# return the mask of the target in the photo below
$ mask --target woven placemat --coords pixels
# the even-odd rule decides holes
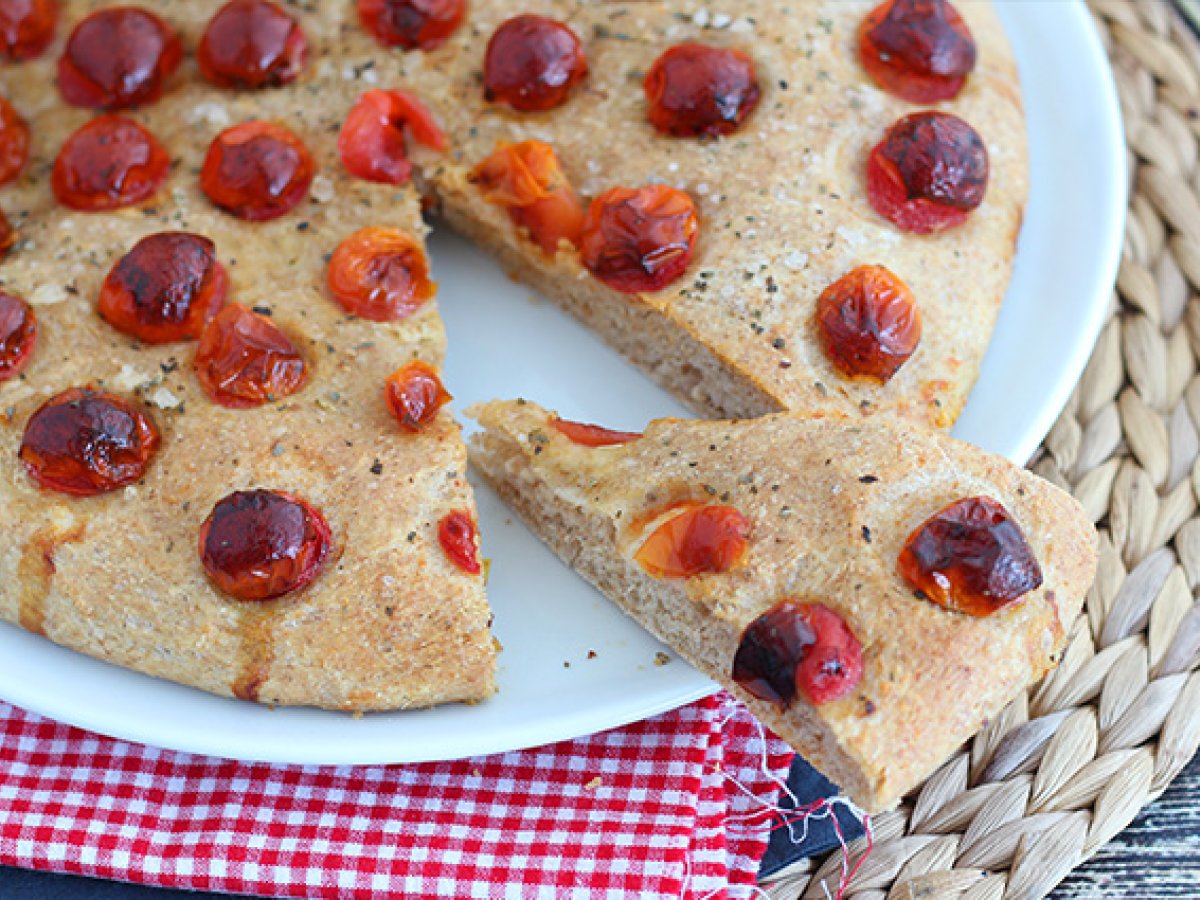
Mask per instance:
[[[1088,0],[1114,67],[1127,133],[1133,182],[1125,244],[1112,315],[1074,394],[1031,466],[1039,474],[1071,491],[1091,514],[1100,531],[1099,577],[1059,669],[1002,713],[897,810],[873,818],[874,847],[845,889],[847,900],[1026,900],[1042,897],[1156,799],[1200,745],[1200,609],[1194,598],[1200,579],[1200,464],[1200,295],[1200,44],[1165,0]],[[844,861],[841,852],[785,870],[763,886],[777,900],[836,896]],[[865,854],[862,839],[847,848],[850,866]]]

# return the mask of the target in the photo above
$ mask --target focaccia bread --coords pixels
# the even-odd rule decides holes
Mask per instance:
[[[362,91],[384,84],[374,61],[380,50],[359,25],[352,4],[338,0],[287,6],[308,38],[308,59],[297,82],[261,90],[218,89],[197,72],[196,47],[220,0],[161,0],[148,7],[181,36],[185,55],[158,100],[118,112],[148,128],[171,157],[171,170],[163,187],[143,202],[106,212],[77,212],[55,201],[50,169],[67,136],[98,113],[66,104],[55,84],[57,63],[71,30],[102,2],[61,2],[57,38],[41,56],[0,69],[0,89],[30,126],[32,155],[18,180],[0,190],[0,202],[19,231],[19,240],[0,269],[0,290],[27,299],[37,317],[37,343],[21,375],[0,383],[0,616],[68,647],[134,669],[215,692],[270,703],[358,710],[402,708],[487,698],[494,690],[494,654],[482,574],[464,571],[439,544],[439,524],[454,510],[475,518],[459,427],[446,407],[417,434],[400,427],[383,400],[388,375],[414,359],[438,368],[446,343],[435,300],[397,321],[379,322],[349,315],[331,297],[325,281],[329,257],[342,240],[364,226],[387,226],[411,234],[419,250],[425,232],[414,188],[351,179],[338,159],[338,129]],[[197,341],[145,344],[110,326],[97,312],[98,297],[109,270],[143,237],[160,232],[191,232],[211,239],[228,276],[228,302],[245,305],[283,331],[309,367],[301,390],[250,408],[230,408],[210,400],[193,369]],[[265,488],[298,497],[325,516],[331,536],[327,559],[310,585],[278,599],[240,601],[207,578],[198,547],[202,525],[223,496]],[[18,456],[32,416],[52,395],[85,384],[119,396],[152,418],[162,438],[141,479],[113,491],[83,498],[40,487]],[[244,221],[217,208],[200,190],[199,170],[217,133],[248,120],[270,120],[299,135],[317,164],[317,177],[295,209],[270,221]],[[471,556],[479,551],[472,530],[463,546]]]
[[[501,495],[560,557],[684,658],[745,701],[755,714],[869,812],[892,806],[1030,682],[1054,666],[1095,574],[1095,531],[1079,504],[1059,489],[994,455],[933,432],[904,431],[889,422],[776,415],[741,422],[655,421],[639,436],[565,422],[530,402],[487,403],[467,410],[484,428],[470,439],[472,461]]]
[[[1027,190],[1025,138],[1017,70],[997,17],[988,2],[955,2],[974,37],[978,59],[960,94],[935,108],[959,116],[977,130],[991,159],[986,197],[963,224],[933,235],[904,232],[875,212],[865,193],[868,154],[898,118],[934,108],[909,102],[878,87],[859,62],[859,27],[876,0],[806,0],[781,9],[776,0],[719,0],[701,5],[639,0],[580,3],[569,0],[471,3],[464,24],[433,50],[400,55],[404,81],[430,103],[449,138],[449,154],[415,151],[424,186],[435,194],[447,222],[496,255],[508,270],[573,313],[701,415],[746,417],[782,409],[896,413],[924,426],[949,427],[957,417],[977,376],[1008,283]],[[512,220],[505,206],[488,202],[476,168],[502,144],[529,140],[547,143],[583,203],[612,188],[664,184],[685,190],[699,211],[694,256],[681,276],[657,292],[620,293],[588,273],[575,249],[564,243],[552,259]],[[820,294],[854,268],[883,265],[910,287],[924,328],[914,354],[887,383],[844,376],[821,351],[814,320]],[[721,137],[667,136],[651,126],[643,80],[661,53],[689,41],[743,52],[754,63],[761,98],[738,127]],[[484,94],[486,47],[501,24],[520,13],[557,19],[577,36],[587,69],[559,106],[526,112]]]

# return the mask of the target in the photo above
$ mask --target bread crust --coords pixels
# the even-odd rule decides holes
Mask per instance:
[[[345,316],[325,292],[325,258],[346,235],[371,223],[425,235],[415,189],[362,183],[344,176],[336,151],[337,128],[361,91],[397,82],[357,23],[352,3],[324,0],[288,10],[300,19],[310,43],[310,63],[299,83],[261,92],[219,91],[202,80],[190,53],[160,102],[126,114],[149,127],[172,156],[173,170],[165,188],[147,204],[109,214],[77,214],[56,205],[49,189],[49,170],[62,139],[92,115],[63,104],[53,85],[54,64],[70,29],[99,2],[64,2],[58,41],[38,60],[5,69],[4,90],[33,127],[32,160],[21,180],[2,195],[5,209],[20,227],[21,242],[0,271],[3,287],[32,301],[41,327],[36,353],[25,375],[0,387],[0,616],[74,649],[127,667],[224,695],[349,710],[391,709],[482,699],[494,692],[494,650],[482,578],[465,574],[448,560],[437,542],[437,521],[451,509],[475,510],[459,428],[448,409],[422,434],[398,430],[382,401],[385,377],[411,358],[440,366],[446,341],[435,301],[401,323],[379,324]],[[298,346],[311,367],[308,386],[281,402],[246,410],[223,409],[206,399],[191,369],[195,343],[142,346],[106,325],[94,311],[100,284],[111,265],[141,237],[162,230],[191,230],[212,238],[231,279],[230,301],[265,309]],[[112,494],[81,500],[39,490],[16,459],[26,420],[49,395],[85,382],[142,400],[161,429],[164,441],[143,482]],[[335,545],[323,572],[309,588],[275,601],[243,603],[222,595],[206,580],[197,551],[197,531],[217,499],[252,486],[287,491],[319,507],[332,527]],[[223,127],[256,117],[278,121],[301,135],[320,169],[309,198],[293,212],[273,222],[246,223],[218,211],[199,193],[197,173],[210,141]],[[193,47],[221,0],[162,0],[153,7]]]
[[[998,457],[936,433],[905,430],[883,421],[860,422],[839,417],[806,419],[784,413],[743,422],[656,421],[633,443],[597,449],[578,446],[549,426],[549,414],[533,403],[489,403],[467,410],[485,429],[470,439],[472,461],[548,545],[641,623],[695,666],[744,700],[759,717],[870,812],[891,807],[1018,693],[1056,663],[1096,570],[1095,531],[1079,504],[1059,489]],[[951,612],[915,596],[896,572],[896,559],[908,535],[931,515],[957,499],[983,494],[1001,501],[1023,529],[1044,574],[1042,587],[986,619]],[[842,615],[863,646],[865,674],[851,695],[816,708],[798,700],[785,712],[744,692],[729,674],[745,626],[783,598],[822,602]],[[729,573],[678,580],[655,580],[633,561],[632,550],[642,531],[630,524],[679,499],[731,503],[750,521],[750,550],[745,565]]]
[[[877,89],[858,63],[856,29],[876,0],[804,0],[781,14],[776,0],[715,0],[700,13],[677,2],[524,0],[473,4],[468,25],[435,52],[404,57],[404,79],[432,103],[452,142],[449,155],[417,154],[426,185],[437,197],[448,221],[500,258],[506,267],[576,315],[699,413],[746,417],[781,409],[837,409],[855,414],[895,414],[924,425],[946,429],[956,419],[975,380],[1009,279],[1027,188],[1025,134],[1016,66],[998,20],[988,2],[957,2],[978,44],[978,65],[960,96],[938,107],[970,121],[985,139],[991,158],[991,182],[985,202],[962,226],[932,237],[903,234],[872,211],[864,191],[866,155],[893,122],[916,108]],[[586,198],[613,186],[664,182],[688,190],[700,208],[701,226],[695,260],[682,279],[658,294],[625,296],[588,276],[571,249],[550,260],[517,233],[504,211],[485,203],[467,175],[500,141],[542,140],[555,147],[567,176]],[[845,379],[832,368],[815,340],[813,314],[820,291],[855,266],[884,264],[910,285],[918,301],[925,331],[914,357],[885,386]],[[755,61],[763,89],[763,101],[738,132],[721,140],[661,137],[647,123],[641,77],[660,53],[671,45],[691,40],[746,50]],[[511,15],[529,12],[552,16],[568,23],[586,44],[589,76],[562,108],[539,114],[518,114],[484,101],[480,85],[483,48],[496,26]]]

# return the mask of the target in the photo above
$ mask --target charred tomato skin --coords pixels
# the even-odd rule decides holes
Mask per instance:
[[[278,4],[269,0],[231,0],[215,13],[202,36],[197,52],[197,60],[202,76],[215,86],[227,88],[256,89],[278,87],[293,82],[304,69],[308,55],[308,42],[300,24]]]
[[[462,23],[466,9],[466,0],[357,0],[357,9],[362,25],[384,47],[398,47],[404,50],[434,50],[450,38]]]
[[[884,267],[869,265],[855,268],[825,289],[818,300],[816,318],[819,338],[826,356],[838,371],[846,377],[887,383],[915,352],[921,337],[921,318],[912,293],[900,279]]]
[[[250,121],[227,129],[215,137],[203,162],[200,178],[201,189],[216,206],[237,217],[250,221],[269,221],[291,212],[305,197],[316,173],[315,162],[301,139],[284,126],[264,121]]]
[[[733,680],[751,695],[785,709],[799,696],[816,706],[838,700],[852,692],[860,683],[863,672],[862,647],[857,637],[839,614],[825,605],[787,599],[779,602],[750,623],[744,631],[735,656],[731,672]]]
[[[150,132],[133,120],[113,113],[90,120],[67,139],[56,158],[51,177],[51,186],[57,200],[66,207],[83,212],[109,211],[143,202],[157,192],[169,174],[170,160],[166,152]]]
[[[870,153],[867,166],[867,197],[875,211],[902,230],[920,234],[936,233],[961,224],[985,199],[989,178],[989,157],[982,138],[967,122],[949,113],[932,111],[911,114],[900,119],[889,128],[884,138]]]
[[[991,616],[1041,586],[1043,578],[1039,564],[1021,528],[1002,503],[989,497],[977,496],[956,500],[926,520],[908,537],[897,561],[897,569],[903,579],[926,599],[947,609],[976,617]]]
[[[29,364],[37,339],[38,328],[36,315],[28,303],[21,298],[0,289],[0,383],[18,376]]]
[[[328,556],[332,545],[332,532],[324,516],[314,507],[300,498],[284,492],[259,489],[232,493],[217,502],[199,530],[199,551],[202,564],[209,579],[223,593],[242,601],[263,601],[276,599],[304,588],[316,578]]]
[[[420,432],[435,419],[440,408],[453,399],[446,390],[436,370],[425,362],[415,360],[404,365],[389,376],[385,385],[385,401],[388,408],[402,429],[410,433]]]
[[[406,233],[391,228],[369,227],[355,232],[340,243],[330,259],[327,275],[327,282],[331,295],[346,312],[374,321],[383,322],[400,320],[409,317],[435,295],[435,286],[429,276],[429,263],[420,242]]]
[[[89,387],[75,387],[52,397],[29,418],[18,454],[29,474],[42,488],[78,497],[87,497],[110,492],[142,479],[160,443],[160,435],[153,421],[145,411],[119,396]]]
[[[438,531],[439,544],[450,561],[463,571],[470,575],[481,575],[482,568],[479,558],[477,531],[474,521],[469,512],[462,510],[454,510],[445,515],[439,522]]]
[[[678,137],[716,137],[734,133],[759,104],[761,93],[753,62],[743,51],[693,43],[672,46],[656,60],[645,75],[644,84],[650,123],[662,134]]]
[[[15,61],[27,60],[40,55],[53,40],[58,18],[58,0],[0,0],[0,59],[6,58]]]
[[[595,277],[617,291],[627,293],[652,293],[663,289],[683,275],[693,257],[698,229],[698,214],[694,203],[688,193],[663,185],[649,185],[637,189],[613,188],[596,197],[590,205],[581,230],[580,249],[582,263]]]
[[[108,110],[122,109],[154,102],[161,97],[166,82],[178,67],[182,58],[182,45],[178,36],[161,18],[145,9],[134,6],[116,6],[98,10],[81,21],[71,33],[59,61],[57,79],[60,92],[66,102],[75,106]]]
[[[308,378],[308,366],[303,356],[284,332],[270,320],[239,304],[228,304],[210,321],[201,336],[194,361],[194,371],[204,391],[213,402],[229,408],[245,409],[276,401],[296,393],[304,387]]]
[[[959,94],[976,63],[976,46],[968,26],[949,0],[885,0],[865,17],[859,31],[860,58],[866,71],[881,88],[909,102],[927,104],[951,99]]]
[[[514,17],[502,23],[492,35],[486,48],[484,66],[484,98],[489,102],[503,104],[522,112],[539,112],[556,108],[566,103],[573,88],[586,77],[588,68],[584,47],[575,32],[562,22],[544,16],[528,14]]]
[[[17,112],[7,99],[0,97],[0,186],[15,180],[29,160],[30,132],[28,124]]]
[[[224,268],[217,259],[215,245],[205,237],[185,232],[161,232],[143,238],[112,267],[102,286],[98,302],[98,313],[113,327],[145,343],[154,344],[197,339],[225,302],[228,280]]]

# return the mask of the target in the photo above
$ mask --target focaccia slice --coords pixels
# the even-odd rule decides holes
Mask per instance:
[[[0,616],[73,649],[159,677],[247,700],[354,710],[392,709],[487,698],[494,690],[494,649],[481,572],[465,572],[443,548],[438,527],[453,512],[476,516],[459,427],[446,407],[418,434],[402,429],[383,401],[385,380],[414,359],[439,368],[446,342],[434,299],[399,321],[376,322],[346,314],[325,287],[329,256],[342,240],[366,225],[406,231],[421,245],[425,232],[414,187],[371,183],[349,177],[338,158],[337,132],[362,91],[400,86],[377,59],[379,48],[359,25],[353,4],[335,0],[286,7],[308,36],[309,60],[295,83],[261,90],[218,89],[199,75],[195,50],[221,0],[162,0],[148,7],[182,37],[184,60],[157,101],[119,112],[148,129],[172,157],[166,185],[141,204],[109,212],[76,212],[57,204],[49,183],[52,165],[67,136],[98,113],[65,104],[56,85],[56,65],[70,31],[88,14],[112,3],[61,2],[57,40],[38,59],[5,66],[1,89],[30,125],[33,155],[20,180],[0,190],[0,202],[19,229],[20,240],[0,269],[1,289],[29,300],[39,322],[38,342],[22,376],[0,384]],[[115,263],[147,234],[185,231],[209,238],[229,277],[229,302],[253,308],[289,337],[309,367],[302,390],[251,408],[228,408],[208,398],[194,370],[196,341],[144,345],[109,325],[96,312],[102,283]],[[143,410],[156,424],[162,440],[142,479],[114,492],[82,498],[40,488],[17,457],[31,417],[49,397],[85,384],[119,396]],[[305,588],[273,600],[235,600],[206,576],[198,546],[202,526],[218,501],[236,491],[275,490],[302,499],[323,515],[331,532],[330,550],[317,577]],[[224,129],[254,119],[282,125],[300,137],[318,166],[312,186],[295,210],[270,221],[245,221],[218,209],[200,190],[200,171],[212,139]]]
[[[640,437],[565,422],[530,402],[489,403],[469,410],[484,428],[470,439],[472,461],[501,495],[560,557],[684,658],[745,701],[758,716],[868,811],[889,808],[1020,691],[1056,663],[1095,572],[1095,530],[1079,505],[1065,493],[1003,459],[936,433],[903,431],[892,424],[780,414],[741,422],[655,420]],[[921,573],[942,552],[942,575]]]

